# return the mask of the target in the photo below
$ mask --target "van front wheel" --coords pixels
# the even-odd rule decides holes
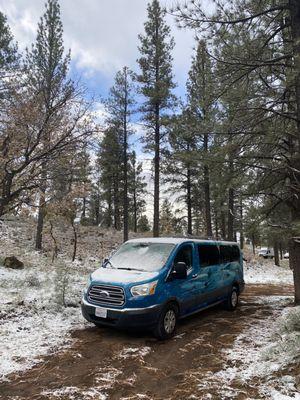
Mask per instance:
[[[171,338],[174,334],[176,329],[178,314],[178,309],[176,305],[174,304],[167,304],[163,309],[160,315],[158,323],[154,331],[155,336],[160,340],[165,340]]]

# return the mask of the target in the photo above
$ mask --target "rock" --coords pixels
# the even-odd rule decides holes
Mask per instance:
[[[12,257],[6,257],[3,264],[4,264],[5,267],[13,269],[22,269],[24,268],[24,264],[14,256],[10,256]]]

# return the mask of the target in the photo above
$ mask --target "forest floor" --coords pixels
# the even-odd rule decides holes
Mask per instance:
[[[202,312],[179,323],[177,334],[172,340],[161,343],[148,334],[131,334],[105,328],[96,328],[82,320],[78,306],[82,289],[85,285],[87,275],[99,262],[95,255],[82,254],[76,263],[69,263],[65,260],[63,265],[68,277],[65,296],[67,308],[52,299],[60,293],[62,261],[59,265],[49,263],[49,257],[33,252],[30,231],[24,222],[24,227],[11,225],[2,227],[0,256],[14,254],[24,261],[25,269],[21,271],[11,271],[0,266],[0,400],[42,399],[86,400],[195,399],[273,399],[277,400],[300,399],[300,307],[293,307],[293,292],[291,271],[273,266],[272,262],[261,264],[253,262],[245,266],[246,289],[241,298],[239,309],[234,312],[228,312],[219,307]],[[118,242],[110,233],[100,237],[108,243]]]

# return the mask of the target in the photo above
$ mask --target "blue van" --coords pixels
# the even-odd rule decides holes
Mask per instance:
[[[237,243],[231,242],[174,238],[144,238],[131,240],[125,243],[90,276],[88,287],[85,291],[82,301],[82,311],[84,318],[98,326],[112,326],[118,328],[150,328],[159,339],[168,339],[174,334],[178,319],[188,316],[202,310],[223,302],[228,310],[234,310],[238,304],[238,297],[244,288],[242,255]]]

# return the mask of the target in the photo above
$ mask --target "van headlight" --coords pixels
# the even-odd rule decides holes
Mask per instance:
[[[140,285],[134,286],[131,289],[131,294],[134,296],[142,296],[153,295],[155,292],[158,281],[153,281],[155,282],[152,282]]]
[[[83,294],[86,295],[89,287],[92,281],[92,275],[89,275],[88,280],[87,278],[86,286],[83,291]]]
[[[92,274],[90,274],[87,280],[87,286],[89,287],[92,281]]]

